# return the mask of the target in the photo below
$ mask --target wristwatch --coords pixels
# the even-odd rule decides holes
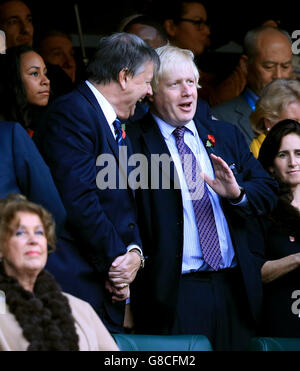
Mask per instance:
[[[131,249],[130,252],[133,252],[137,254],[137,256],[138,254],[141,260],[141,263],[140,268],[144,268],[145,264],[145,259],[143,254],[142,251],[135,248],[133,249]]]

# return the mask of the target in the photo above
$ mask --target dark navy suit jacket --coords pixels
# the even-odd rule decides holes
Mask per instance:
[[[84,82],[71,93],[57,99],[46,114],[40,129],[35,134],[34,138],[46,162],[50,168],[67,213],[66,231],[59,243],[59,248],[49,261],[48,268],[56,277],[64,290],[89,302],[97,312],[111,331],[121,331],[121,326],[123,321],[124,303],[112,304],[110,296],[104,286],[108,271],[114,259],[118,256],[126,253],[126,247],[131,243],[141,245],[136,219],[134,193],[129,189],[106,189],[102,190],[97,187],[96,179],[100,171],[108,165],[103,162],[101,166],[98,156],[104,154],[109,157],[111,167],[107,176],[116,176],[117,184],[119,180],[119,149],[100,106],[92,92]],[[129,155],[130,147],[127,141]]]
[[[174,170],[171,165],[170,178],[171,189],[162,189],[161,184],[159,189],[136,190],[136,199],[138,210],[138,217],[144,252],[147,257],[145,267],[135,281],[131,290],[131,301],[138,332],[166,333],[173,323],[176,307],[179,282],[181,273],[183,246],[183,209],[180,189],[174,189]],[[228,223],[234,247],[238,265],[241,271],[241,279],[244,283],[245,291],[248,302],[249,313],[255,320],[259,319],[261,305],[262,291],[260,268],[251,252],[251,248],[262,242],[258,237],[259,230],[256,216],[271,210],[276,204],[276,184],[263,169],[260,164],[250,153],[243,136],[237,128],[230,124],[212,119],[209,107],[206,103],[200,100],[194,120],[200,137],[205,146],[209,135],[215,136],[216,146],[212,149],[216,155],[222,157],[232,168],[239,185],[245,189],[252,215],[247,215],[241,207],[231,205],[227,200],[221,200],[224,213]],[[154,119],[150,113],[141,120],[131,125],[126,129],[131,141],[134,152],[145,154],[149,162],[151,154],[170,154],[163,137]],[[168,176],[159,163],[160,176]],[[151,176],[150,169],[148,175],[150,184]]]
[[[27,133],[20,124],[11,122],[0,122],[0,154],[1,158],[0,165],[0,198],[4,198],[11,194],[23,194],[31,201],[41,205],[47,209],[55,219],[58,233],[63,229],[66,214],[48,167],[43,160],[34,143]]]

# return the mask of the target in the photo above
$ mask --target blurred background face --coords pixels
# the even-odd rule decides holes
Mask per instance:
[[[300,101],[296,101],[291,103],[281,112],[280,119],[278,122],[284,119],[291,119],[296,121],[300,123]]]
[[[140,24],[132,24],[128,30],[126,32],[134,34],[138,36],[150,45],[154,49],[162,46],[165,45],[165,41],[161,38],[157,30],[153,27],[148,25]]]
[[[154,113],[168,123],[174,126],[183,126],[193,119],[196,110],[197,98],[197,84],[191,63],[178,63],[178,66],[173,66],[168,74],[161,79],[152,97],[148,98],[152,102],[151,109]]]
[[[252,59],[248,61],[248,86],[259,96],[264,87],[273,80],[280,78],[292,78],[292,50],[291,45],[288,39],[274,29],[266,31],[260,35],[257,41],[257,54]]]
[[[40,52],[45,61],[51,64],[58,65],[63,69],[65,73],[69,76],[73,83],[75,82],[76,74],[76,62],[74,56],[74,51],[72,43],[67,37],[58,35],[46,37],[41,43],[40,46]]]
[[[268,26],[276,28],[280,27],[279,26],[279,24],[280,22],[273,19],[267,19],[269,20],[265,20],[262,24],[262,26]]]
[[[300,184],[300,138],[296,133],[291,133],[282,138],[282,139],[279,151],[274,161],[274,169],[276,176],[284,182],[288,184],[293,188]]]
[[[268,121],[270,120],[265,120],[265,123],[266,129],[270,128],[270,129],[279,122],[283,120],[288,119],[294,120],[300,123],[300,101],[297,101],[290,103],[286,108],[281,111],[279,116],[277,120],[272,122]]]
[[[22,281],[23,274],[34,272],[38,274],[45,266],[47,259],[47,239],[46,239],[43,225],[39,216],[32,213],[20,211],[16,213],[15,219],[11,222],[12,234],[3,246],[2,255],[5,269],[7,274],[14,277],[20,281]]]
[[[199,55],[203,53],[205,48],[207,48],[210,44],[210,38],[209,40],[210,30],[206,24],[207,18],[207,13],[205,8],[202,4],[194,2],[196,3],[185,3],[184,6],[183,12],[181,16],[181,21],[175,24],[172,20],[172,23],[169,22],[169,26],[165,25],[166,30],[169,36],[171,43],[172,44],[181,48],[188,49],[192,50],[195,55]],[[197,24],[192,21],[202,21]]]
[[[0,28],[5,32],[6,36],[6,43],[7,47],[11,47],[25,44],[32,46],[33,40],[33,36],[34,30],[32,22],[32,17],[31,13],[29,9],[23,2],[19,1],[10,1],[0,6]]]
[[[47,106],[50,94],[50,82],[46,75],[47,70],[44,61],[40,55],[32,51],[30,51],[21,55],[20,66],[20,71],[21,77],[25,90],[27,98],[29,104],[40,106]]]

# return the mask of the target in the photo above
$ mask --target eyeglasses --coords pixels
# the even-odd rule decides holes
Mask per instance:
[[[206,22],[206,21],[201,20],[197,20],[186,18],[179,18],[178,21],[183,22],[181,21],[189,22],[198,27],[200,29],[198,30],[203,30],[205,26],[209,27],[209,26]]]

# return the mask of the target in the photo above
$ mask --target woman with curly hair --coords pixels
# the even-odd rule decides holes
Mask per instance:
[[[6,54],[1,56],[0,77],[1,84],[0,87],[0,109],[1,121],[10,121],[19,122],[27,131],[31,136],[36,127],[41,113],[44,107],[48,104],[50,93],[50,82],[47,76],[47,70],[44,62],[41,56],[34,51],[30,46],[23,45],[7,49]]]
[[[117,345],[97,315],[89,304],[68,294],[63,293],[52,276],[44,270],[47,261],[48,249],[55,248],[54,223],[49,213],[42,207],[28,201],[22,196],[16,195],[0,202],[0,290],[6,294],[6,313],[0,315],[0,350],[27,351],[53,351],[100,350],[113,351],[118,350]]]

